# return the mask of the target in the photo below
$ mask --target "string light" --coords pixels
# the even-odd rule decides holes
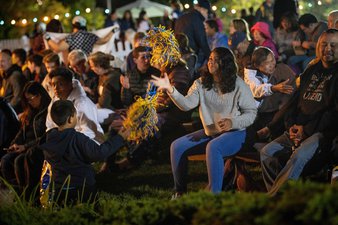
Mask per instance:
[[[14,25],[16,24],[16,21],[15,20],[11,20],[11,24]]]
[[[43,19],[44,22],[46,22],[50,19],[49,18],[48,16],[44,16]]]
[[[215,11],[217,10],[217,6],[213,5],[215,6],[212,6],[212,10]]]
[[[304,9],[303,5],[299,5],[299,9],[302,10]]]
[[[22,19],[21,23],[24,25],[28,24],[27,23],[27,20],[26,19]]]
[[[110,12],[110,10],[109,9],[105,9],[105,14],[109,14]]]
[[[76,10],[75,13],[76,15],[80,15],[80,11],[78,10]]]
[[[312,3],[308,3],[308,7],[312,8],[311,7],[313,6]]]
[[[60,16],[58,15],[56,15],[55,14],[54,19],[59,20]]]
[[[70,17],[70,13],[65,13],[65,17],[67,18]]]
[[[322,5],[322,2],[320,1],[317,2],[318,5]]]
[[[226,7],[222,7],[221,10],[223,13],[226,12]]]
[[[185,4],[184,7],[185,9],[189,9],[190,7],[190,5],[189,4]]]
[[[91,9],[90,8],[86,8],[85,11],[86,13],[90,13],[91,11]]]
[[[33,22],[35,23],[39,20],[37,18],[33,18]]]
[[[231,12],[232,14],[236,14],[236,10],[234,9],[232,9]]]
[[[1,26],[4,25],[4,20],[0,20],[0,24]]]

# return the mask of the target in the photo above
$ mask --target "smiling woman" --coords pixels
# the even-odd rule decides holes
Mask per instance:
[[[212,193],[216,193],[220,192],[222,188],[224,169],[223,157],[234,155],[239,151],[246,138],[246,128],[253,123],[257,112],[254,100],[247,85],[237,75],[237,67],[233,53],[227,48],[220,47],[214,49],[211,54],[208,63],[208,70],[203,71],[202,77],[194,82],[186,96],[181,94],[171,85],[167,76],[163,78],[158,78],[154,76],[152,82],[162,90],[166,91],[174,103],[183,111],[187,111],[198,106],[203,126],[204,129],[195,132],[184,136],[174,141],[171,146],[171,163],[174,179],[176,193],[172,197],[176,198],[187,192],[187,184],[186,180],[187,172],[187,156],[206,153],[209,183],[208,187]]]

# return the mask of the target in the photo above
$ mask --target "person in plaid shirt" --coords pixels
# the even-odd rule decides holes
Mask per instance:
[[[105,37],[101,38],[94,34],[87,31],[86,22],[85,18],[81,16],[77,16],[73,18],[72,23],[73,29],[73,33],[69,35],[58,43],[52,40],[48,34],[45,34],[44,37],[52,50],[57,53],[63,51],[68,50],[69,52],[75,49],[80,49],[88,55],[92,52],[94,44],[102,45],[108,42],[111,38],[115,30],[115,29],[108,33]]]

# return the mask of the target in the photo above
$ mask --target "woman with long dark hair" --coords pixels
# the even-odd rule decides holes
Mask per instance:
[[[214,49],[209,57],[207,70],[202,73],[202,77],[196,80],[190,88],[188,93],[185,97],[177,91],[170,83],[168,77],[161,78],[153,77],[152,82],[162,90],[166,91],[173,101],[181,110],[188,111],[198,106],[201,120],[203,125],[203,129],[184,136],[174,141],[171,146],[171,162],[176,192],[172,198],[178,197],[187,191],[186,177],[187,175],[187,162],[188,155],[206,154],[207,165],[210,191],[214,193],[220,192],[222,188],[224,164],[223,157],[234,155],[239,151],[246,138],[246,127],[253,123],[257,112],[254,100],[250,90],[243,80],[237,76],[237,67],[233,53],[227,48],[220,47]]]
[[[130,10],[126,10],[123,15],[123,17],[120,21],[120,28],[122,32],[123,30],[123,32],[129,29],[131,29],[135,31],[136,30],[135,28],[135,24],[133,19],[132,14]]]
[[[25,182],[24,161],[24,155],[30,149],[35,147],[40,144],[41,140],[42,140],[46,130],[46,124],[45,126],[48,106],[51,100],[45,89],[37,82],[28,82],[25,86],[23,91],[22,102],[23,112],[20,117],[21,124],[21,128],[9,147],[8,152],[1,160],[1,171],[4,178],[11,183],[15,184],[18,183],[22,188]]]

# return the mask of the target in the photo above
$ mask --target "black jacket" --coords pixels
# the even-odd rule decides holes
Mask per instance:
[[[196,10],[192,10],[192,11],[182,15],[182,16],[178,18],[175,24],[175,34],[182,33],[183,33],[188,36],[189,42],[189,47],[193,49],[194,51],[198,56],[198,62],[202,62],[209,57],[210,53],[210,50],[207,41],[207,39],[204,27],[204,21],[205,19],[201,13]]]
[[[23,88],[26,82],[25,78],[22,74],[21,68],[15,64],[14,63],[3,75],[5,81],[4,86],[4,97],[11,105],[15,110],[18,114],[22,111],[21,106],[21,100]]]
[[[55,183],[55,188],[58,189],[62,186],[68,176],[70,175],[70,188],[79,188],[84,185],[93,186],[95,185],[95,172],[91,165],[92,162],[98,161],[102,161],[109,156],[116,152],[119,148],[123,146],[124,142],[123,138],[118,135],[111,137],[105,142],[100,145],[88,137],[83,134],[78,132],[73,129],[66,129],[62,131],[58,131],[56,128],[51,130],[47,134],[46,143],[40,146],[42,148],[45,158],[52,168],[52,179]]]
[[[123,108],[123,106],[121,100],[121,89],[120,82],[119,77],[120,79],[120,75],[116,70],[112,70],[107,74],[99,76],[98,92],[99,94],[98,103],[101,108],[106,108],[114,110]]]
[[[332,139],[337,135],[338,123],[337,114],[338,116],[338,64],[335,64],[331,69],[326,69],[323,67],[321,61],[308,67],[301,76],[301,80],[300,87],[292,98],[276,115],[272,121],[268,126],[272,131],[280,120],[284,119],[286,131],[294,124],[300,125],[304,125],[304,133],[307,138],[317,132],[323,133],[325,138]]]
[[[46,107],[35,114],[30,120],[28,125],[23,125],[13,141],[12,140],[12,144],[15,144],[24,145],[26,150],[31,147],[35,146],[44,142],[44,136],[46,129],[46,128],[47,107]]]

